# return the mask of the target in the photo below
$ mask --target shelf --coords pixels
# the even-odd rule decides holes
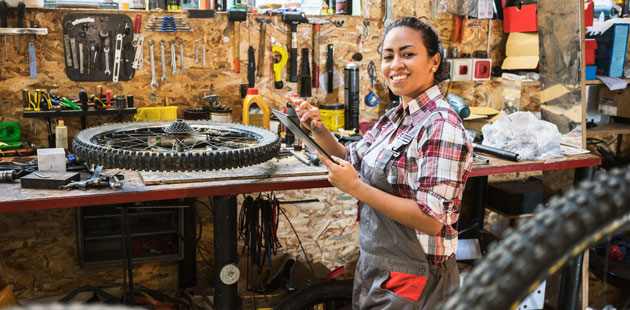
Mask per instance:
[[[129,234],[132,238],[136,237],[151,236],[155,235],[174,234],[178,234],[179,232],[175,230],[169,229],[171,230],[154,231],[150,232],[134,233]],[[122,238],[122,234],[108,234],[110,235],[92,236],[85,236],[84,239],[85,241],[94,240],[98,240],[115,238],[118,239]]]
[[[592,136],[596,134],[630,134],[630,124],[616,123],[611,124],[604,124],[597,126],[599,127],[591,128],[587,129],[587,136]]]
[[[79,110],[60,110],[38,111],[23,111],[23,118],[43,118],[66,117],[80,117],[85,116],[108,115],[123,115],[136,114],[138,108],[134,107],[133,108],[117,109],[105,109],[101,110],[89,109],[87,111]]]
[[[594,80],[586,80],[585,83],[587,85],[601,85],[605,84],[600,80],[596,79]],[[621,79],[623,80],[630,83],[630,79]]]
[[[47,35],[48,33],[48,29],[46,28],[0,28],[0,34],[7,35],[19,35],[26,34],[43,35]]]

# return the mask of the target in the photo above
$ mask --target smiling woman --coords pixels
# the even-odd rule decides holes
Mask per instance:
[[[387,308],[396,309],[433,309],[436,304],[444,300],[450,288],[459,284],[459,276],[454,256],[457,245],[457,232],[454,226],[458,219],[463,189],[472,166],[472,146],[466,134],[461,120],[445,99],[438,85],[448,75],[442,58],[439,37],[431,26],[414,17],[406,17],[394,22],[386,29],[381,48],[381,69],[389,88],[402,99],[402,104],[388,111],[362,139],[345,147],[339,143],[322,123],[319,109],[300,99],[288,98],[301,119],[302,125],[311,130],[316,141],[328,153],[333,155],[334,162],[320,155],[329,172],[329,180],[331,184],[359,200],[359,237],[361,253],[355,272],[353,295],[353,309]]]

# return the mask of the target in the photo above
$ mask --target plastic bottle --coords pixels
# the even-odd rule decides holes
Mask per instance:
[[[270,125],[270,109],[265,103],[257,88],[248,88],[246,97],[244,98],[243,105],[243,123],[269,129]]]
[[[65,150],[69,149],[68,148],[68,143],[67,128],[65,125],[63,120],[59,120],[59,122],[55,129],[56,145],[57,148],[62,148]]]

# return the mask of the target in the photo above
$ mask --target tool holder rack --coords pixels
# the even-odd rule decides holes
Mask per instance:
[[[129,108],[119,109],[115,108],[109,109],[98,109],[90,108],[86,111],[80,110],[59,110],[37,111],[23,111],[22,116],[25,118],[42,118],[46,120],[47,124],[48,137],[49,147],[55,147],[55,140],[52,131],[51,118],[58,118],[81,117],[82,130],[87,128],[87,116],[98,116],[109,115],[118,116],[118,121],[123,122],[123,115],[132,115],[137,113],[137,107],[131,107]]]
[[[38,35],[47,35],[48,33],[48,29],[46,28],[0,28],[0,35],[25,35],[29,34]]]
[[[63,18],[63,43],[65,54],[65,62],[66,74],[70,80],[80,82],[101,82],[112,81],[115,74],[114,68],[117,34],[122,34],[122,49],[120,55],[120,65],[118,81],[128,81],[136,74],[132,66],[135,54],[133,44],[133,23],[130,17],[122,14],[69,13]],[[110,74],[105,74],[106,62],[104,48],[108,41],[109,50],[108,57]],[[80,70],[80,61],[78,55],[72,55],[73,50],[80,55],[79,42],[83,49],[83,74]],[[94,56],[95,51],[90,50],[93,45],[98,52],[95,61]],[[70,44],[71,40],[75,40],[74,47]],[[101,32],[106,34],[106,38],[101,37]],[[79,64],[74,63],[77,59]]]

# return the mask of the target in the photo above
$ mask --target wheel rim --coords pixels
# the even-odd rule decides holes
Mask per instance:
[[[279,137],[269,130],[253,126],[233,123],[225,123],[206,121],[194,121],[186,122],[179,120],[174,122],[147,122],[110,124],[86,129],[76,135],[73,142],[73,150],[79,158],[91,164],[102,165],[106,168],[118,168],[136,170],[169,171],[201,171],[242,167],[261,163],[275,157],[279,151]]]
[[[210,125],[194,125],[189,127],[194,131],[182,133],[172,132],[167,132],[168,127],[155,125],[150,127],[144,126],[132,127],[104,132],[94,136],[91,140],[94,144],[115,149],[132,151],[167,152],[165,153],[219,151],[225,151],[248,148],[256,146],[263,139],[260,135],[250,132],[228,128],[220,128]]]

